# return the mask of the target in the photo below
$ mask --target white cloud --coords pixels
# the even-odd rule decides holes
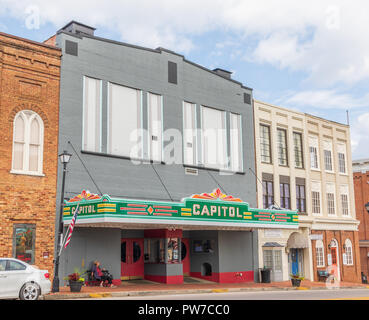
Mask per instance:
[[[351,140],[353,157],[354,161],[356,159],[369,158],[369,151],[368,147],[369,143],[369,113],[365,113],[361,115],[356,119],[355,119],[351,127]]]
[[[210,31],[231,31],[244,48],[247,59],[260,63],[267,63],[282,68],[305,72],[310,82],[322,86],[330,86],[337,83],[354,84],[369,77],[369,21],[368,17],[369,5],[368,0],[333,0],[329,2],[314,0],[309,1],[281,0],[277,1],[263,0],[256,1],[248,0],[205,0],[199,1],[185,0],[129,0],[83,1],[67,0],[60,2],[45,0],[0,0],[0,15],[7,15],[26,20],[25,8],[32,5],[40,8],[40,19],[41,25],[51,21],[58,28],[73,18],[97,27],[103,26],[107,30],[119,32],[121,40],[150,47],[162,46],[172,50],[186,53],[194,49],[193,36],[202,35]],[[257,39],[250,50],[250,39]]]

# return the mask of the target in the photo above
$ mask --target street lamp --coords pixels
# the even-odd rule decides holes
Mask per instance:
[[[62,180],[61,201],[60,205],[59,224],[59,228],[57,242],[56,256],[54,260],[54,276],[52,286],[52,292],[59,292],[59,254],[61,247],[61,239],[63,232],[63,223],[62,219],[63,219],[64,197],[64,191],[65,181],[66,169],[67,165],[69,162],[72,155],[68,153],[65,149],[63,153],[58,156],[60,160],[63,165],[63,176]]]
[[[365,204],[365,207],[368,213],[369,213],[369,202]]]

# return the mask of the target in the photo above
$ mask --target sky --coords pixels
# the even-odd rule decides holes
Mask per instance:
[[[289,0],[185,0],[109,0],[101,1],[93,0],[65,1],[43,0],[0,0],[0,31],[41,42],[54,35],[57,30],[73,20],[95,27],[97,36],[152,48],[163,47],[184,55],[187,59],[210,69],[222,68],[233,72],[232,78],[254,89],[254,98],[268,103],[311,114],[334,121],[346,124],[349,118],[353,159],[369,158],[369,1],[365,0],[318,0],[303,1]]]

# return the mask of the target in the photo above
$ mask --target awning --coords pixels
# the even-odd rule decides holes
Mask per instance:
[[[287,243],[287,248],[299,249],[302,248],[308,248],[309,244],[308,239],[304,237],[301,233],[293,232],[290,236]]]
[[[276,242],[267,242],[261,247],[284,247],[284,246]]]

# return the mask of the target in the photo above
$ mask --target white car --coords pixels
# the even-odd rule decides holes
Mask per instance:
[[[49,279],[49,274],[47,270],[41,270],[20,260],[12,258],[0,258],[0,299],[16,299],[18,298],[22,300],[37,300],[42,295],[48,294],[51,290],[51,283]]]

